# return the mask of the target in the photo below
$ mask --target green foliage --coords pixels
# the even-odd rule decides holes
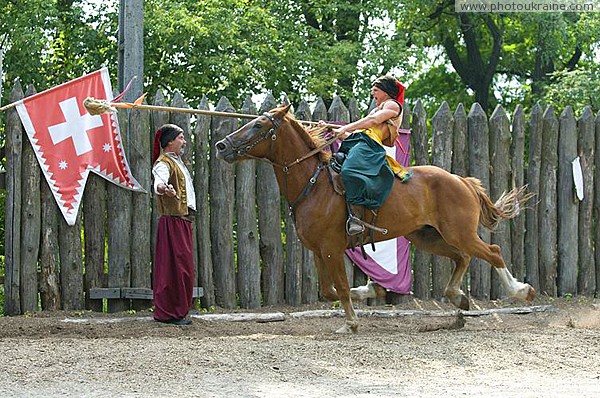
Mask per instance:
[[[428,112],[434,112],[445,99],[453,109],[460,102],[467,106],[478,98],[488,101],[488,110],[500,103],[508,109],[521,102],[527,107],[540,100],[571,101],[574,105],[591,101],[596,110],[597,96],[585,87],[597,81],[597,73],[600,20],[592,13],[456,14],[453,2],[445,0],[412,0],[401,3],[390,0],[256,0],[146,0],[144,4],[144,89],[152,96],[160,87],[170,96],[178,89],[193,107],[205,96],[214,104],[224,95],[238,108],[247,96],[272,91],[276,97],[285,92],[294,104],[302,98],[322,97],[327,105],[336,93],[345,100],[354,96],[366,109],[372,79],[383,74],[394,74],[407,85],[406,101],[423,100]],[[115,82],[117,66],[118,1],[97,2],[88,0],[12,1],[0,0],[0,46],[4,53],[5,86],[2,92],[5,103],[13,81],[17,77],[26,84],[33,83],[38,92],[108,64]]]
[[[113,3],[92,3],[80,0],[44,0],[12,1],[0,0],[0,48],[6,52],[3,67],[4,77],[9,86],[2,90],[3,98],[5,104],[13,81],[18,78],[26,85],[33,84],[37,90],[41,91],[97,69],[104,64],[116,66],[117,52],[116,34],[118,13]],[[88,9],[83,9],[83,3],[88,4]]]
[[[600,65],[596,64],[591,64],[585,68],[569,71],[565,71],[557,72],[551,75],[552,83],[545,86],[541,98],[542,102],[552,105],[557,109],[563,109],[570,104],[577,113],[583,111],[584,107],[589,105],[596,113],[600,108],[600,81]]]

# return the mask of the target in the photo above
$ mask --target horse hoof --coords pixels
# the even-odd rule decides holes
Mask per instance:
[[[531,286],[529,286],[529,290],[525,299],[526,301],[531,302],[536,297],[536,293],[535,289]]]
[[[470,309],[470,305],[469,301],[467,297],[462,291],[459,295],[455,296],[450,296],[446,295],[446,296],[454,306],[462,310],[466,311]]]
[[[342,327],[335,331],[336,334],[356,334],[358,329],[358,324],[356,323],[351,324],[345,323]]]
[[[462,310],[468,311],[470,308],[470,304],[468,298],[464,295],[462,295],[460,299],[460,304],[459,302],[458,308],[460,308]]]
[[[378,293],[377,288],[371,281],[366,285],[350,289],[351,299],[354,300],[358,300],[362,301],[370,298],[374,298],[378,297]]]

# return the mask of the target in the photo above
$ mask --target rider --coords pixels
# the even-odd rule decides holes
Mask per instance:
[[[395,175],[404,182],[411,176],[393,157],[387,156],[384,146],[394,146],[402,118],[404,95],[404,86],[392,76],[381,76],[373,82],[371,94],[375,101],[376,106],[366,117],[333,130],[343,141],[339,151],[347,154],[341,169],[341,175],[346,191],[346,199],[349,205],[362,205],[369,209],[376,209],[380,207],[390,193]],[[347,234],[354,235],[364,232],[364,226],[357,222],[351,214],[347,222]]]

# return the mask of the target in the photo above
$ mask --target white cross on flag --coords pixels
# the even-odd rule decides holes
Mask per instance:
[[[113,100],[113,95],[107,68],[102,69],[17,102],[16,107],[42,170],[66,222],[70,225],[74,225],[89,172],[91,171],[120,186],[131,190],[146,192],[132,175],[124,153],[116,114],[90,115],[83,105],[83,101],[88,97],[99,99]]]

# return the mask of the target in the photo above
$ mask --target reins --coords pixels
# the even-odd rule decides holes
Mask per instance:
[[[269,153],[272,152],[274,143],[277,138],[276,134],[279,127],[283,124],[281,120],[275,118],[272,114],[266,112],[262,115],[271,121],[272,127],[264,133],[259,135],[258,139],[240,146],[245,148],[236,150],[237,154],[242,154],[249,158],[268,163],[279,168],[283,171],[283,193],[287,198],[287,175],[289,175],[290,168],[308,159],[322,151],[326,147],[332,144],[338,138],[338,134],[331,138],[321,145],[305,154],[301,157],[288,164],[278,164],[268,159],[251,155],[246,152],[268,137],[272,138]],[[313,187],[316,183],[319,175],[327,166],[321,159],[315,171],[300,194],[296,198],[294,201],[288,204],[289,213],[294,219],[294,212],[295,208],[302,200],[308,196]],[[338,127],[335,125],[326,125],[323,127],[329,127],[333,126]],[[236,148],[231,141],[230,144],[234,149]]]

